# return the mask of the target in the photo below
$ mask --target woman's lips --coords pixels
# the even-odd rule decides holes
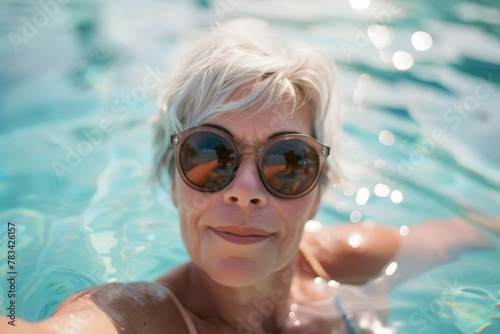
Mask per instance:
[[[252,244],[260,242],[273,235],[264,231],[252,228],[228,227],[218,227],[216,228],[210,228],[214,233],[223,239],[230,242],[238,244]]]

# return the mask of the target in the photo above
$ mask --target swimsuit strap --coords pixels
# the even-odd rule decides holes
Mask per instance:
[[[345,326],[346,334],[358,334],[359,332],[355,326],[354,327],[353,323],[349,318],[346,312],[341,303],[340,299],[336,298],[334,298],[336,306],[341,313],[342,314],[342,318],[344,322]]]
[[[196,334],[198,333],[195,326],[193,321],[188,312],[186,308],[171,289],[165,285],[164,285],[175,303],[183,318],[188,329],[189,334]]]

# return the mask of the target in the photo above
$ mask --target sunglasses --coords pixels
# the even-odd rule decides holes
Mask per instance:
[[[260,178],[266,189],[275,196],[288,199],[299,198],[311,192],[318,183],[322,175],[330,148],[311,137],[303,134],[286,134],[274,136],[261,146],[243,145],[238,144],[230,134],[220,129],[210,126],[198,126],[170,136],[177,168],[181,177],[186,184],[193,189],[202,192],[216,192],[227,186],[235,176],[243,155],[253,154],[258,156],[257,165]]]

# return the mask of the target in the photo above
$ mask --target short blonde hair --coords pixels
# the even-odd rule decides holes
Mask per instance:
[[[225,22],[216,27],[211,34],[191,52],[180,67],[161,88],[159,99],[159,113],[155,125],[153,178],[162,183],[166,167],[172,179],[174,168],[170,135],[206,122],[218,115],[225,113],[233,113],[259,103],[258,112],[269,108],[285,100],[292,102],[293,107],[290,114],[304,104],[312,102],[314,110],[314,137],[333,149],[327,165],[327,179],[339,180],[338,142],[340,127],[340,98],[335,67],[332,60],[319,49],[302,44],[294,43],[287,44],[272,35],[267,24],[263,21],[246,18],[240,18]],[[248,94],[235,100],[230,98],[239,89],[250,84],[252,88]]]

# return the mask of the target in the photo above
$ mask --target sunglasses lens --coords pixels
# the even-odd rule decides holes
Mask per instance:
[[[216,134],[207,132],[199,132],[191,135],[184,141],[180,149],[180,161],[183,172],[188,180],[194,185],[206,191],[215,191],[227,185],[234,173],[236,165],[236,152],[232,145],[224,138]]]
[[[291,195],[299,194],[307,190],[314,182],[318,173],[319,167],[319,159],[318,155],[313,147],[304,141],[299,139],[291,139],[278,142],[270,146],[266,151],[262,165],[263,174],[270,186],[276,191],[282,194]]]

